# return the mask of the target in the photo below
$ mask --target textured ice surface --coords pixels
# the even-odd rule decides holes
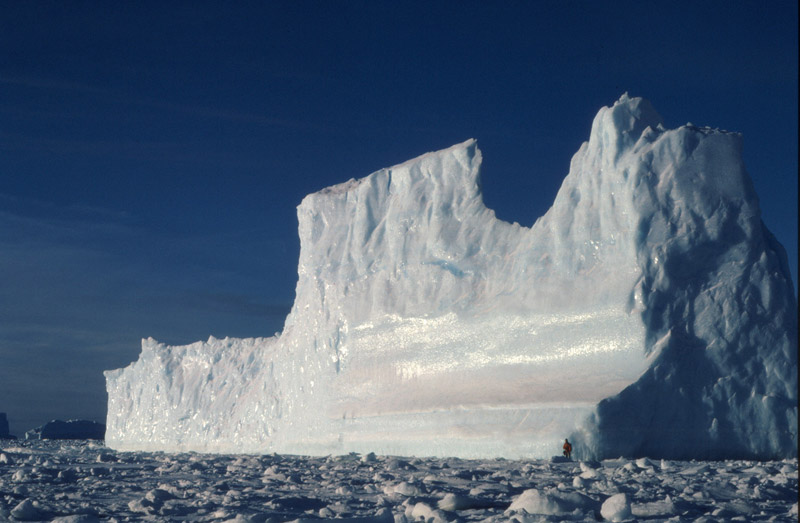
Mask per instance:
[[[481,155],[474,140],[311,194],[297,207],[301,247],[295,303],[281,335],[266,339],[224,339],[174,348],[145,339],[139,360],[127,368],[106,372],[109,401],[106,442],[116,449],[325,454],[355,451],[410,455],[545,457],[557,452],[564,437],[571,437],[575,457],[650,456],[671,458],[776,457],[797,456],[797,310],[784,251],[761,222],[758,201],[741,160],[741,135],[688,125],[667,131],[648,101],[624,95],[614,106],[601,109],[593,123],[590,138],[577,152],[552,208],[530,228],[499,221],[481,199],[479,172]]]
[[[87,523],[114,521],[224,522],[417,523],[421,515],[427,523],[476,522],[484,523],[578,521],[596,523],[602,517],[654,523],[685,521],[742,521],[797,522],[798,469],[796,459],[769,462],[737,461],[704,462],[662,461],[655,463],[617,459],[594,463],[529,460],[434,458],[401,459],[371,454],[316,457],[281,455],[214,455],[190,453],[115,452],[95,442],[0,441],[0,521],[48,521],[56,523]]]

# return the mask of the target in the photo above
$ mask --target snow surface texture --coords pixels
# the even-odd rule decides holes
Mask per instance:
[[[798,469],[796,459],[768,462],[743,461],[701,462],[614,459],[601,462],[566,462],[493,460],[466,460],[455,458],[407,459],[370,454],[320,457],[143,453],[116,452],[95,443],[31,441],[13,442],[0,442],[0,520],[69,522],[174,521],[248,523],[299,521],[349,523],[471,522],[644,521],[653,523],[683,521],[750,521],[797,522]]]
[[[385,454],[476,457],[547,457],[559,451],[565,436],[573,441],[575,458],[646,456],[670,458],[779,458],[797,455],[797,308],[784,250],[761,222],[758,200],[741,160],[741,135],[690,125],[667,131],[649,101],[624,95],[611,107],[601,108],[593,123],[590,138],[577,152],[552,208],[530,228],[500,221],[482,202],[479,175],[481,155],[474,140],[311,194],[297,207],[301,245],[295,303],[281,334],[267,339],[214,339],[176,348],[144,339],[140,359],[126,368],[106,372],[109,401],[106,441],[113,449],[230,452],[282,452],[317,455],[355,451]]]

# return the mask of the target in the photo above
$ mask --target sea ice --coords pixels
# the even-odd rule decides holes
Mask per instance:
[[[271,338],[209,340],[175,348],[144,339],[139,361],[106,374],[109,399],[106,441],[113,449],[224,452],[285,452],[318,455],[373,451],[380,454],[479,457],[549,457],[568,436],[578,459],[622,456],[665,458],[779,458],[797,455],[797,308],[784,250],[761,222],[758,200],[741,160],[741,135],[689,125],[668,131],[648,101],[623,95],[612,107],[603,107],[594,120],[589,140],[580,147],[551,209],[530,228],[500,221],[482,202],[479,173],[481,154],[473,140],[308,195],[297,208],[301,246],[295,302],[281,334]]]
[[[62,522],[131,521],[258,522],[270,521],[403,522],[417,521],[415,514],[441,521],[481,522],[600,521],[602,512],[612,519],[629,508],[629,519],[659,523],[669,521],[754,521],[797,522],[798,469],[796,459],[769,462],[735,461],[705,461],[706,473],[684,474],[685,469],[697,468],[697,462],[670,461],[668,467],[644,471],[627,469],[634,462],[623,459],[605,460],[595,464],[605,479],[583,487],[571,487],[571,480],[583,470],[579,463],[529,460],[434,458],[401,459],[379,455],[367,462],[356,455],[309,457],[282,455],[216,455],[189,453],[116,452],[95,442],[38,440],[20,441],[1,440],[0,454],[12,457],[5,463],[0,462],[0,521],[30,519]],[[403,482],[425,487],[410,495],[384,494],[387,487]],[[621,492],[627,497],[627,505],[617,502]]]

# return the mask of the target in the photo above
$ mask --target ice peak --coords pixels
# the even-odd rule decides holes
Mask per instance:
[[[663,123],[663,119],[653,107],[649,101],[641,97],[630,97],[626,91],[615,103],[611,108],[612,118],[616,126],[620,132],[632,132],[639,128],[639,134],[648,126],[654,128]]]
[[[624,151],[632,147],[639,139],[647,128],[656,129],[663,126],[663,120],[648,100],[640,97],[630,97],[626,91],[611,107],[602,107],[593,121],[589,143],[590,147],[603,149],[605,159],[615,162]]]

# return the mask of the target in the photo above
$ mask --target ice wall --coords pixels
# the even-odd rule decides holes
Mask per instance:
[[[500,221],[482,202],[479,175],[481,156],[474,140],[308,195],[297,209],[301,247],[295,303],[281,335],[266,339],[226,339],[173,348],[145,339],[139,360],[124,369],[106,372],[109,401],[106,443],[119,449],[328,454],[353,451],[411,455],[547,457],[557,452],[564,437],[572,436],[576,456],[733,457],[797,456],[797,309],[783,249],[762,225],[757,198],[742,163],[740,135],[688,125],[667,131],[647,100],[625,96],[596,115],[589,140],[580,147],[551,209],[529,229]]]

